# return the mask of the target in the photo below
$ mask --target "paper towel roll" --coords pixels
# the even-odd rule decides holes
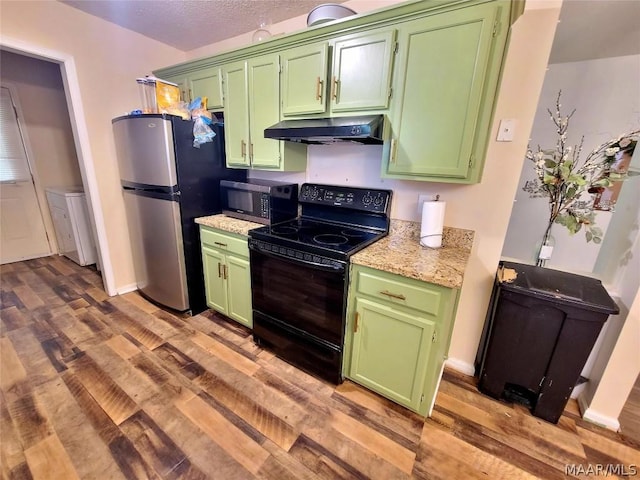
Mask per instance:
[[[422,208],[422,214],[420,236],[420,245],[433,248],[440,248],[442,245],[442,236],[446,203],[442,201],[424,201]]]

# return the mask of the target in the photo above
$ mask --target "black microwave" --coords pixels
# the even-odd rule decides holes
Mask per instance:
[[[298,216],[298,185],[274,181],[258,179],[250,179],[245,182],[241,182],[226,180],[221,180],[220,185],[222,213],[232,217],[268,225],[293,219]]]

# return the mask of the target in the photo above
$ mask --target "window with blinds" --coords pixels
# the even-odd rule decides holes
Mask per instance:
[[[5,87],[1,87],[0,118],[0,182],[6,183],[11,182],[30,181],[31,177],[26,154],[20,129],[9,89]]]

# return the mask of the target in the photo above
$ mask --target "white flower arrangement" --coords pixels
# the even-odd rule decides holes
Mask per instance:
[[[626,177],[627,172],[618,170],[614,165],[621,153],[632,155],[640,136],[640,128],[606,142],[594,149],[580,165],[579,158],[583,146],[584,136],[579,145],[572,147],[566,144],[568,127],[575,110],[564,117],[561,112],[560,91],[557,98],[555,112],[547,110],[557,129],[558,138],[555,149],[542,150],[539,145],[535,152],[528,147],[526,158],[533,162],[537,179],[527,182],[523,188],[533,198],[549,198],[549,221],[543,240],[547,239],[553,224],[557,223],[566,227],[572,235],[585,228],[586,242],[601,243],[603,231],[595,225],[595,213],[593,209],[593,197],[588,200],[581,198],[585,192],[594,194]]]

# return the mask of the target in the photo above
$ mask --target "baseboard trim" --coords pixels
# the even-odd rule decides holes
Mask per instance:
[[[119,295],[123,295],[137,290],[138,289],[137,284],[131,284],[123,286],[117,289],[117,294]]]
[[[585,395],[580,395],[577,400],[583,419],[600,426],[616,432],[620,431],[620,424],[618,418],[609,417],[589,408],[584,399]]]
[[[448,358],[444,364],[452,369],[462,373],[473,377],[475,373],[475,369],[474,365],[456,358]]]

